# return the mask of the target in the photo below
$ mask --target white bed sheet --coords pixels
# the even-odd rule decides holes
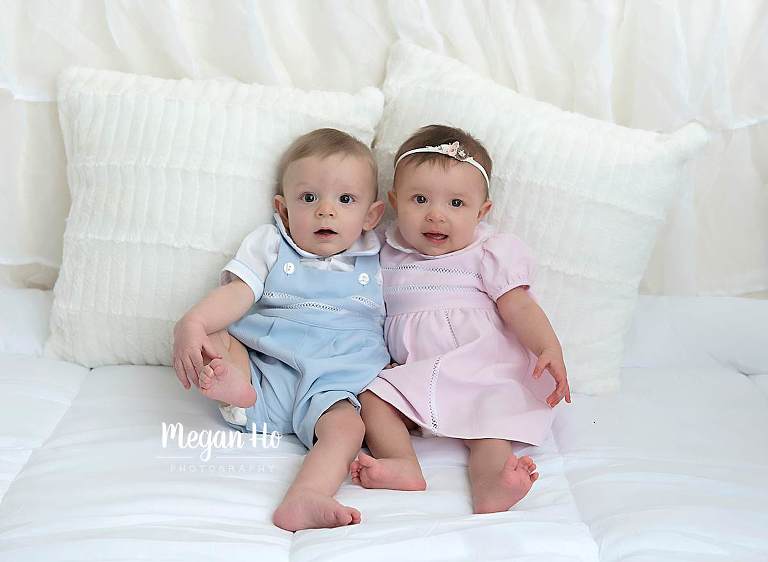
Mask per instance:
[[[278,449],[245,448],[214,452],[212,460],[160,458],[199,455],[200,449],[161,448],[161,422],[181,422],[186,430],[226,429],[213,404],[194,392],[182,390],[169,368],[122,366],[89,370],[28,355],[0,354],[0,560],[218,560],[241,554],[261,560],[412,560],[743,561],[768,560],[768,388],[764,356],[741,337],[768,319],[768,302],[737,299],[684,299],[643,297],[630,341],[621,392],[609,397],[574,396],[574,405],[561,408],[550,439],[542,448],[520,447],[520,452],[534,455],[542,476],[529,496],[508,513],[477,516],[471,514],[463,445],[449,440],[413,438],[430,488],[425,492],[365,490],[346,482],[338,494],[339,500],[362,510],[363,524],[344,528],[287,533],[270,524],[270,515],[299,467],[304,450],[293,436],[285,437]],[[738,356],[750,358],[740,362],[694,343],[730,318]],[[39,333],[40,317],[30,314],[28,324],[16,323],[19,332]],[[738,364],[757,374],[747,376],[733,366]]]

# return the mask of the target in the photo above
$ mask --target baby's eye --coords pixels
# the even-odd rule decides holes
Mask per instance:
[[[354,200],[352,196],[348,194],[342,194],[339,199],[340,202],[344,204],[348,204],[350,203]]]
[[[427,202],[427,198],[425,196],[421,195],[416,195],[415,194],[414,199],[417,204],[423,204]]]
[[[301,197],[302,200],[307,203],[311,203],[315,201],[317,196],[313,193],[303,193]]]
[[[454,198],[456,199],[452,199],[451,204],[454,207],[459,207],[463,206],[464,202],[460,199]]]

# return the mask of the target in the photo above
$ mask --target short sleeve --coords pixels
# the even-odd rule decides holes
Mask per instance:
[[[486,292],[495,301],[505,293],[517,287],[524,286],[528,288],[532,284],[535,266],[531,251],[520,239],[511,234],[497,234],[490,237],[483,245],[483,252],[481,266],[481,273]]]
[[[265,224],[252,231],[242,242],[236,254],[225,266],[220,275],[220,285],[224,285],[232,281],[235,276],[239,278],[253,290],[255,302],[259,300],[263,293],[266,277],[276,261],[279,249],[280,235],[275,226],[271,224]]]

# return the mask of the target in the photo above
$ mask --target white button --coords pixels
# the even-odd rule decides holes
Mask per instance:
[[[367,273],[361,273],[358,278],[359,283],[363,285],[367,285],[370,281],[369,277]]]
[[[285,273],[290,275],[290,274],[294,273],[295,269],[295,267],[293,263],[289,262],[285,263],[283,269]]]

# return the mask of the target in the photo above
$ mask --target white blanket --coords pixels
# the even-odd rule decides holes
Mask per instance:
[[[215,404],[193,391],[183,391],[169,368],[124,366],[92,370],[28,355],[0,353],[0,560],[219,560],[237,557],[260,560],[397,560],[688,561],[759,561],[768,559],[768,439],[768,359],[758,335],[768,319],[768,302],[742,299],[684,299],[643,297],[630,339],[620,394],[599,397],[575,396],[572,406],[561,406],[551,437],[543,447],[517,447],[520,453],[533,455],[541,474],[531,493],[508,513],[472,516],[463,444],[446,439],[413,439],[429,485],[426,492],[366,490],[346,481],[337,499],[362,511],[363,524],[343,528],[289,533],[271,525],[270,516],[299,467],[305,450],[292,435],[283,438],[277,450],[259,446],[213,450],[211,460],[200,461],[201,448],[180,448],[172,438],[162,447],[162,423],[180,422],[186,430],[225,430]],[[30,347],[45,320],[46,300],[15,294],[31,313],[16,324],[17,340]],[[7,330],[5,308],[0,313],[0,334]]]

